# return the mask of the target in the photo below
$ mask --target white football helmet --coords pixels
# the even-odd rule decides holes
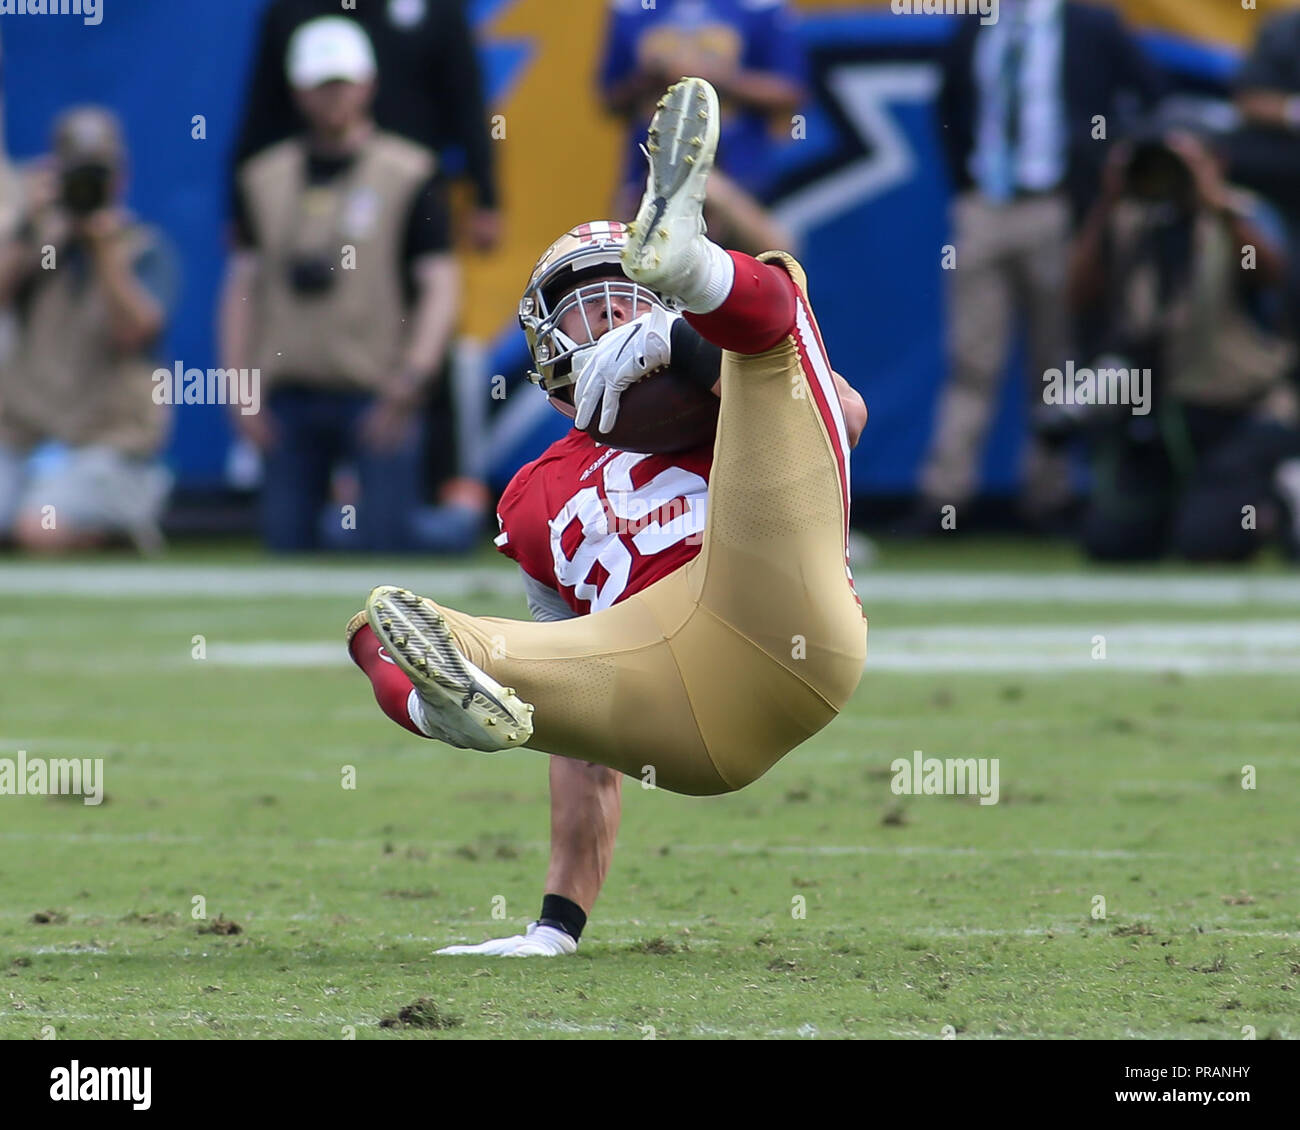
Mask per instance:
[[[621,298],[630,308],[629,321],[656,307],[667,307],[660,295],[623,277],[620,255],[630,240],[626,225],[617,221],[592,221],[569,230],[547,248],[537,262],[519,306],[519,318],[535,368],[528,375],[550,395],[574,383],[574,356],[594,343],[592,311],[600,312],[602,301],[608,324],[615,324],[611,301]],[[573,309],[580,309],[586,333],[582,342],[561,331],[559,322]]]

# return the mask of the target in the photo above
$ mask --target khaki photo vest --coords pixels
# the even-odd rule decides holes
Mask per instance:
[[[326,390],[375,392],[400,362],[408,329],[402,270],[403,245],[414,199],[436,169],[432,152],[381,131],[367,141],[353,166],[325,185],[307,185],[307,143],[299,137],[274,146],[248,161],[240,177],[257,239],[260,264],[254,291],[251,365],[260,368],[264,391],[287,378]],[[327,261],[333,268],[333,284],[322,293],[300,295],[291,285],[290,274],[295,260],[306,257]]]
[[[1111,280],[1123,298],[1120,307],[1126,328],[1135,335],[1161,334],[1166,372],[1153,374],[1153,383],[1183,401],[1207,407],[1244,409],[1267,394],[1284,376],[1293,358],[1292,347],[1282,335],[1261,327],[1245,307],[1238,289],[1243,277],[1242,248],[1235,246],[1227,221],[1201,212],[1194,221],[1190,262],[1196,273],[1171,302],[1161,305],[1158,293],[1158,273],[1154,263],[1140,262],[1126,278]],[[1117,211],[1110,229],[1115,262],[1130,262],[1142,229],[1141,207],[1122,205]]]
[[[170,409],[155,402],[152,375],[159,366],[150,349],[124,355],[113,342],[109,327],[107,301],[88,256],[81,271],[69,268],[66,247],[55,248],[54,270],[36,270],[31,291],[20,312],[18,349],[0,374],[0,438],[22,449],[52,439],[73,446],[106,445],[127,454],[147,457],[157,454],[166,440]],[[126,256],[132,262],[158,239],[151,228],[130,221],[119,238],[127,242]]]

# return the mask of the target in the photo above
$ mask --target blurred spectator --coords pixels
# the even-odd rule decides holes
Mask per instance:
[[[418,547],[413,523],[419,500],[419,402],[438,372],[452,333],[458,298],[458,269],[451,249],[445,193],[432,151],[376,128],[370,113],[377,67],[369,38],[356,22],[335,16],[312,21],[296,30],[288,45],[287,72],[309,131],[258,154],[242,166],[236,208],[237,250],[232,258],[222,308],[222,344],[226,367],[259,369],[265,389],[263,413],[232,416],[237,428],[264,453],[263,517],[265,542],[276,551],[305,551],[321,545],[321,519],[335,468],[354,463],[360,490],[353,525],[341,509],[331,524],[354,548],[394,552]]]
[[[501,225],[492,146],[476,43],[466,15],[466,0],[364,0],[353,6],[341,6],[338,0],[271,0],[264,16],[236,154],[237,163],[301,130],[303,123],[283,69],[290,37],[304,23],[323,16],[343,16],[360,22],[371,41],[380,74],[372,112],[378,127],[435,151],[446,174],[462,171],[473,185],[475,206],[467,218],[466,240],[479,251],[495,248],[501,237]]]
[[[1263,22],[1254,46],[1237,75],[1235,83],[1235,104],[1252,136],[1260,142],[1258,149],[1263,182],[1257,186],[1261,191],[1268,191],[1268,169],[1276,170],[1282,178],[1279,200],[1294,199],[1300,179],[1300,11],[1280,12]]]
[[[1102,116],[1107,137],[1122,129],[1127,102],[1148,104],[1160,93],[1158,80],[1114,12],[1067,0],[1001,0],[998,21],[983,25],[977,16],[964,20],[947,52],[940,106],[943,138],[955,191],[951,219],[956,262],[949,275],[949,377],[941,396],[931,449],[921,475],[922,503],[906,528],[913,533],[939,532],[943,505],[959,506],[973,496],[984,442],[1016,331],[1024,324],[1029,372],[1039,373],[1064,363],[1070,334],[1064,291],[1065,267],[1072,225],[1094,197],[1106,146],[1098,134],[1097,115]],[[1023,508],[1030,519],[1046,523],[1070,504],[1071,487],[1067,460],[1031,437],[1024,472]]]
[[[1285,214],[1293,247],[1300,247],[1300,10],[1276,14],[1262,23],[1255,45],[1236,77],[1235,104],[1242,117],[1242,127],[1231,140],[1231,175],[1240,183],[1267,195]],[[1292,324],[1300,326],[1300,255],[1293,255],[1288,287]]]
[[[4,103],[2,85],[0,82],[0,243],[8,241],[21,221],[22,213],[22,185],[10,159],[4,136]],[[0,365],[4,364],[12,352],[14,341],[14,322],[12,310],[6,307],[0,310]]]
[[[35,166],[28,178],[19,228],[0,248],[0,305],[12,303],[18,315],[17,353],[0,370],[0,530],[33,551],[56,552],[90,547],[124,534],[145,551],[161,546],[158,520],[170,488],[170,476],[158,457],[167,431],[168,409],[154,398],[155,346],[163,331],[175,291],[175,257],[163,235],[139,221],[122,206],[126,156],[118,120],[102,107],[80,107],[65,112],[55,124],[53,155]]]
[[[791,138],[791,118],[804,99],[805,62],[786,0],[660,0],[649,6],[638,0],[612,0],[599,82],[608,109],[628,122],[629,141],[614,213],[628,217],[636,211],[645,184],[645,160],[640,150],[655,103],[668,85],[685,75],[704,77],[717,88],[724,113],[717,168],[709,187],[709,219],[711,238],[749,252],[790,247],[791,237],[763,209],[774,180],[773,152],[779,138]]]
[[[303,122],[283,69],[289,39],[301,24],[326,15],[355,19],[368,32],[377,61],[379,78],[372,111],[378,127],[435,151],[445,178],[466,180],[472,189],[473,203],[464,216],[463,242],[482,253],[497,248],[503,232],[491,137],[477,46],[467,15],[467,0],[365,0],[343,7],[338,0],[271,0],[264,16],[245,103],[244,120],[236,152],[237,163],[301,130]],[[426,440],[421,472],[428,489],[458,511],[472,504],[482,518],[488,514],[486,485],[461,476],[453,383],[445,364],[423,406]]]
[[[1295,353],[1280,329],[1281,289],[1285,274],[1285,242],[1278,218],[1256,197],[1225,181],[1219,157],[1207,143],[1186,130],[1154,128],[1113,149],[1105,185],[1075,248],[1070,271],[1070,294],[1079,307],[1101,312],[1105,355],[1095,365],[1150,372],[1149,401],[1143,414],[1122,405],[1081,409],[1093,452],[1094,490],[1084,525],[1084,547],[1090,556],[1104,560],[1148,560],[1172,552],[1198,562],[1248,559],[1284,519],[1270,488],[1278,464],[1300,453],[1296,398],[1284,377]]]

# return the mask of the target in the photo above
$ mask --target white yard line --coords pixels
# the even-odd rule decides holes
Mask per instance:
[[[22,596],[59,595],[90,597],[185,597],[219,599],[362,597],[378,583],[402,584],[437,598],[455,598],[470,594],[522,596],[517,572],[505,566],[433,566],[416,561],[394,565],[235,564],[229,565],[148,563],[0,564],[0,595]],[[1300,605],[1300,577],[1283,575],[1152,573],[914,571],[881,569],[863,573],[855,582],[864,604],[949,604],[989,603],[1070,605],[1121,604],[1204,607],[1242,607],[1254,604]]]
[[[354,597],[360,602],[378,584],[397,584],[440,598],[455,598],[475,594],[522,597],[523,589],[515,571],[499,568],[431,568],[423,565],[330,567],[306,565],[260,565],[74,564],[53,563],[39,566],[23,564],[0,565],[0,595],[19,596],[55,595],[100,598],[121,597],[227,599]]]
[[[1229,623],[1218,621],[1137,622],[1003,627],[992,625],[877,629],[869,635],[866,670],[927,674],[942,672],[1055,672],[1174,671],[1189,675],[1300,672],[1300,620],[1258,620]],[[351,662],[337,642],[296,642],[273,640],[227,643],[209,641],[207,662],[216,666],[310,668],[342,667]]]
[[[1188,861],[1216,859],[1244,860],[1240,851],[1157,851],[1142,849],[1062,848],[1047,847],[987,848],[964,846],[861,844],[772,844],[735,842],[731,843],[672,843],[672,854],[734,855],[853,856],[917,856],[1010,858],[1039,857],[1097,860],[1179,859]],[[360,837],[348,840],[319,838],[305,841],[291,836],[210,836],[139,833],[0,832],[0,841],[82,844],[139,843],[153,845],[282,845],[289,840],[298,848],[373,850],[374,845],[385,842],[386,837]],[[468,841],[434,841],[398,836],[399,840],[430,851],[453,852]],[[548,841],[511,841],[511,846],[521,852],[542,853],[549,849]],[[1257,854],[1253,857],[1283,865],[1300,864],[1300,856]]]

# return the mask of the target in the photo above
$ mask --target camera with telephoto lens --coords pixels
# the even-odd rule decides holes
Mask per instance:
[[[288,275],[290,285],[295,293],[305,296],[317,296],[328,292],[333,286],[336,280],[336,262],[325,254],[304,254],[295,257],[289,264]]]
[[[1134,139],[1124,170],[1124,194],[1135,201],[1152,204],[1172,204],[1190,208],[1195,199],[1195,182],[1192,172],[1181,155],[1171,148],[1160,134],[1150,134]]]
[[[109,202],[112,171],[108,165],[96,162],[89,162],[70,167],[64,170],[61,177],[61,202],[68,212],[79,217],[87,216],[102,208]]]

